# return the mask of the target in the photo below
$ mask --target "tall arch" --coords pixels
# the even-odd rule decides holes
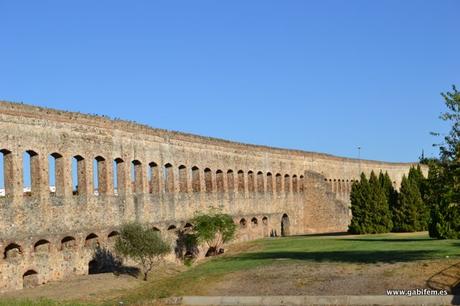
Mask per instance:
[[[286,236],[290,235],[290,223],[289,218],[287,214],[283,214],[282,218],[281,219],[281,236]]]
[[[284,178],[284,190],[287,194],[288,193],[291,191],[291,182],[290,177],[287,173]]]
[[[233,170],[229,169],[227,172],[227,188],[229,192],[233,192],[235,189],[235,182]]]
[[[48,165],[49,179],[50,189],[51,193],[57,196],[63,196],[64,194],[65,185],[64,166],[64,159],[62,155],[56,152],[49,155],[48,160]]]
[[[273,193],[273,177],[271,172],[268,172],[267,175],[267,193]]]
[[[213,191],[212,176],[212,172],[209,168],[205,168],[204,170],[205,186],[205,190],[208,194],[209,193]]]
[[[179,173],[179,191],[183,193],[189,192],[188,191],[188,180],[187,169],[185,165],[181,165],[178,167]]]
[[[172,164],[168,163],[164,165],[164,190],[166,193],[170,193],[174,192],[174,176]]]
[[[244,174],[243,170],[239,170],[238,173],[238,192],[240,193],[244,193],[245,191],[245,189]]]
[[[200,192],[201,190],[201,185],[200,172],[198,167],[197,166],[193,166],[195,167],[192,167],[192,188],[193,192]]]
[[[253,171],[249,171],[248,174],[248,179],[247,177],[248,183],[248,192],[255,192],[255,188],[254,175]]]
[[[217,192],[224,192],[224,178],[222,170],[217,170],[216,173],[216,186]]]
[[[265,191],[264,177],[263,172],[259,171],[257,174],[257,192],[262,193],[266,192]]]

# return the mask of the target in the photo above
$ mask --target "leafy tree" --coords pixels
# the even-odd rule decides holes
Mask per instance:
[[[144,226],[136,222],[134,223],[125,224],[121,227],[120,234],[115,244],[115,251],[124,257],[129,257],[141,266],[144,276],[145,282],[148,278],[148,274],[153,268],[157,264],[161,262],[165,255],[171,251],[170,245],[164,240],[162,238],[158,232]]]
[[[352,218],[351,222],[349,226],[349,232],[353,234],[360,234],[369,233],[368,229],[370,226],[371,218],[370,214],[372,214],[368,205],[370,202],[370,192],[371,194],[370,186],[365,174],[361,173],[360,181],[355,181],[352,186],[350,197],[351,203]]]
[[[431,237],[441,238],[460,238],[460,217],[459,219],[460,187],[460,160],[460,147],[459,143],[460,137],[460,91],[459,93],[454,85],[452,91],[441,94],[448,110],[440,116],[440,119],[451,123],[451,129],[448,134],[444,137],[444,143],[438,144],[440,151],[440,160],[427,160],[430,169],[427,182],[426,196],[425,197],[430,210],[429,232]],[[438,132],[432,134],[440,135]]]
[[[430,218],[428,228],[430,237],[441,239],[456,239],[460,238],[460,186],[460,167],[459,163],[448,163],[440,161],[432,160],[429,163],[429,172],[427,182],[428,189],[426,197],[427,203],[430,208]]]
[[[445,162],[454,161],[458,159],[459,146],[460,134],[460,93],[453,84],[452,88],[452,92],[441,93],[442,97],[444,98],[445,104],[449,111],[442,113],[440,117],[441,120],[451,122],[452,126],[450,131],[444,138],[444,143],[438,145],[440,150],[441,161]],[[438,133],[432,133],[435,135],[441,135]]]
[[[371,220],[370,233],[382,233],[389,232],[392,227],[391,213],[389,207],[386,195],[384,189],[382,188],[378,179],[374,172],[372,170],[369,180],[370,189],[371,193],[369,199],[370,197],[370,203],[369,207],[371,212]]]
[[[231,241],[234,237],[236,230],[236,225],[231,216],[212,209],[209,213],[198,213],[191,221],[193,224],[193,230],[199,242],[206,243],[209,249],[207,255],[211,256],[218,254],[224,243]]]

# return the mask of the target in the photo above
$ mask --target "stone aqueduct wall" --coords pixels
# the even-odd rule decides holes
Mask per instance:
[[[159,230],[174,241],[176,231],[184,227],[195,212],[218,206],[231,215],[239,226],[237,241],[247,240],[271,235],[345,231],[350,218],[348,202],[352,182],[359,177],[360,172],[387,171],[397,187],[403,175],[408,172],[410,164],[389,163],[342,158],[323,154],[250,145],[162,130],[124,121],[5,102],[0,102],[0,147],[4,163],[5,196],[0,197],[0,292],[60,279],[73,274],[87,274],[95,245],[110,247],[117,234],[117,228],[124,222],[138,220]],[[31,192],[24,192],[23,156],[30,164]],[[48,172],[50,156],[55,164],[55,189],[51,192]]]

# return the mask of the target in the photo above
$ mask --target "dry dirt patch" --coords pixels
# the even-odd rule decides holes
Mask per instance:
[[[280,261],[276,264],[229,274],[223,279],[213,284],[209,284],[209,288],[205,291],[209,295],[330,295],[385,295],[385,289],[405,289],[428,288],[426,282],[432,275],[457,262],[453,260],[436,260],[434,261],[422,261],[407,263],[400,263],[390,264],[386,263],[370,264],[318,263],[284,263]]]

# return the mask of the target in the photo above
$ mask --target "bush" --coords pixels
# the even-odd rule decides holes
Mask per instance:
[[[128,223],[130,224],[123,225],[120,231],[120,234],[115,243],[115,251],[122,256],[130,258],[140,265],[143,272],[145,282],[148,278],[148,273],[152,270],[155,265],[160,263],[166,254],[168,254],[171,250],[170,245],[164,240],[162,238],[159,233],[138,223]]]
[[[207,256],[211,256],[219,254],[224,243],[231,241],[234,237],[236,230],[236,225],[230,215],[221,213],[212,209],[209,213],[199,213],[192,219],[193,227],[196,236],[199,242],[206,243],[209,249]]]

